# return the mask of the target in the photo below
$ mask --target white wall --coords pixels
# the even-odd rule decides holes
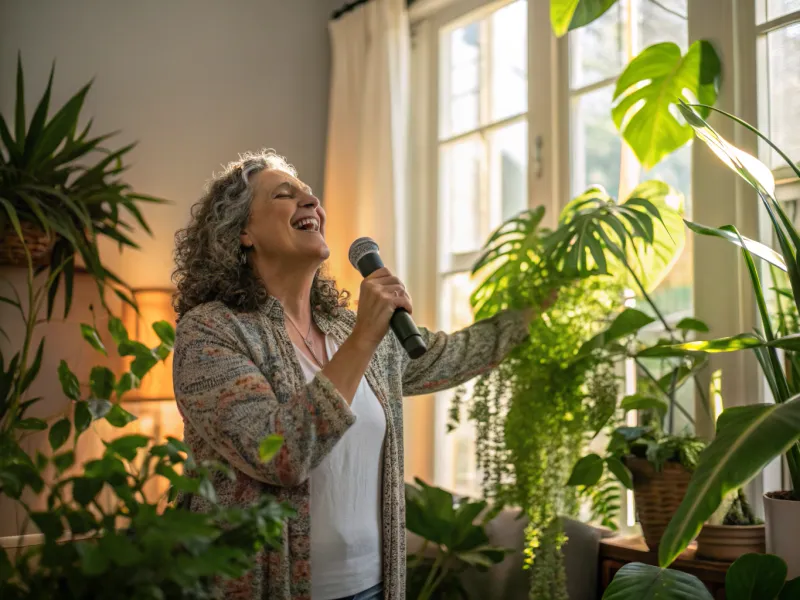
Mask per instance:
[[[345,0],[122,0],[0,0],[0,110],[8,118],[13,112],[16,51],[21,50],[27,78],[28,119],[44,88],[51,61],[57,59],[52,106],[59,106],[93,76],[95,81],[84,110],[85,117],[94,116],[95,132],[123,131],[115,139],[118,146],[139,139],[139,145],[130,155],[131,167],[127,179],[137,190],[171,199],[173,205],[148,208],[147,215],[155,237],[137,236],[144,250],[117,256],[114,244],[107,247],[103,258],[135,287],[166,287],[170,280],[174,231],[185,224],[190,207],[215,169],[247,150],[274,147],[296,165],[302,178],[317,191],[322,189],[330,63],[327,24],[331,11]]]

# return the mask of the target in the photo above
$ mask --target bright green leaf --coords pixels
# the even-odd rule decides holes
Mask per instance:
[[[707,324],[702,321],[698,319],[689,317],[685,317],[678,322],[675,326],[676,329],[687,331],[708,332],[709,328]]]
[[[709,227],[686,220],[685,222],[688,228],[701,235],[722,238],[740,247],[744,247],[752,254],[762,259],[784,271],[787,271],[787,267],[782,255],[766,245],[743,236],[738,235],[729,229],[728,226],[717,228]]]
[[[112,425],[112,426],[120,428],[125,426],[132,421],[137,419],[136,417],[124,409],[118,404],[113,404],[108,412],[105,416],[106,421]]]
[[[620,569],[603,595],[602,600],[713,600],[712,596],[703,583],[693,575],[672,569],[663,569],[653,566],[640,563],[628,563]]]
[[[719,506],[726,494],[743,486],[770,462],[789,448],[800,438],[800,395],[781,404],[759,404],[731,408],[723,411],[717,421],[717,436],[701,455],[699,463],[693,474],[688,490],[679,508],[669,524],[659,545],[659,561],[662,566],[668,565],[683,551],[699,532],[703,524]]]
[[[558,38],[569,32],[584,26],[592,22],[604,14],[618,0],[550,0],[550,12],[551,24],[553,31]]]
[[[66,418],[62,418],[52,426],[49,432],[49,441],[52,449],[55,450],[59,449],[68,439],[71,431],[71,424],[70,420]]]
[[[104,442],[106,446],[106,453],[116,453],[131,462],[135,459],[138,449],[146,447],[149,442],[149,437],[139,434],[133,434],[131,435],[123,436],[115,439],[110,442]]]
[[[128,333],[121,319],[111,316],[108,322],[108,329],[115,344],[118,346],[123,342],[129,340]]]
[[[604,468],[604,461],[599,455],[592,453],[583,457],[577,461],[567,482],[569,486],[581,485],[586,486],[593,486],[599,481],[602,476]]]
[[[163,344],[171,350],[174,345],[175,337],[175,331],[172,325],[166,321],[162,320],[152,324],[153,329]]]
[[[783,587],[787,573],[787,565],[779,556],[752,553],[741,556],[730,566],[726,574],[726,600],[758,600],[775,599]]]
[[[669,42],[657,43],[646,48],[630,62],[618,79],[614,95],[615,105],[612,110],[612,116],[616,125],[644,168],[651,169],[664,158],[688,142],[692,137],[692,128],[675,117],[679,100],[693,101],[692,95],[705,104],[712,104],[716,101],[721,73],[720,59],[709,41],[699,40],[692,44],[684,56],[676,44]]]
[[[259,448],[259,456],[264,463],[271,461],[280,449],[283,444],[284,438],[279,435],[272,434],[264,438],[261,442]]]

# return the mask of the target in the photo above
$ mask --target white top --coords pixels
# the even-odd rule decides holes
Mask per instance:
[[[312,600],[331,600],[356,594],[382,582],[382,519],[381,515],[383,446],[386,429],[385,411],[363,376],[350,407],[358,419],[345,433],[332,450],[310,474],[311,554]],[[295,346],[295,350],[307,382],[311,381],[320,367]],[[338,349],[334,341],[326,335],[326,349],[329,359]]]

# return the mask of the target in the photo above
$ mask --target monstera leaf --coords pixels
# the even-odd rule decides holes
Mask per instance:
[[[598,18],[617,2],[617,0],[551,0],[550,7],[551,25],[556,36],[560,37],[571,31],[589,24]]]
[[[700,40],[691,45],[687,53],[682,55],[679,47],[674,43],[666,42],[650,46],[633,59],[618,79],[614,95],[613,120],[642,165],[647,169],[652,168],[666,156],[687,143],[692,137],[692,128],[678,119],[676,111],[680,99],[692,102],[692,95],[703,104],[712,104],[716,101],[721,71],[720,60],[712,45],[708,41]],[[703,108],[701,113],[704,117],[709,109]]]
[[[621,568],[603,595],[602,600],[713,600],[711,595],[700,580],[694,576],[677,570],[663,569],[653,566],[640,563],[630,563]]]
[[[637,289],[640,282],[648,293],[658,286],[680,255],[685,242],[685,231],[682,219],[682,196],[664,182],[648,181],[636,187],[626,201],[619,203],[609,196],[601,186],[592,187],[569,203],[562,213],[559,228],[544,240],[544,252],[561,270],[581,275],[594,274],[621,273],[630,267],[628,287]]]

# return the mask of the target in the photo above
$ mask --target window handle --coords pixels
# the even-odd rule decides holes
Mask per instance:
[[[535,178],[541,178],[543,171],[543,151],[542,153],[543,145],[543,139],[542,135],[536,135],[534,142],[534,156],[533,167]]]

